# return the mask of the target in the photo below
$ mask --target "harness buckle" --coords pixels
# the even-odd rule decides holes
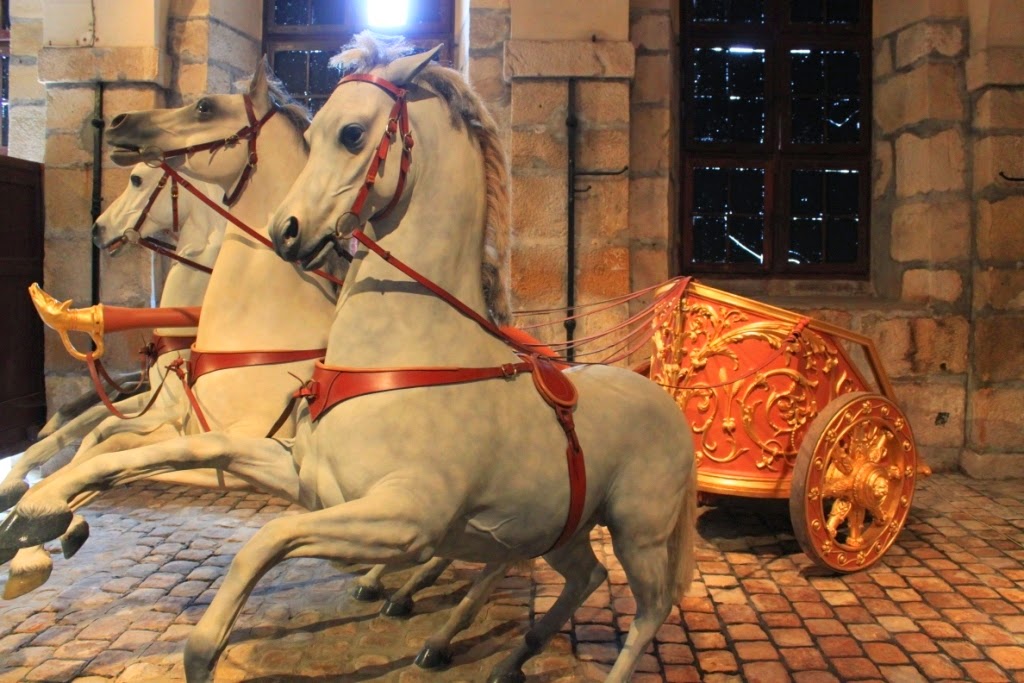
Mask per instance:
[[[398,122],[397,118],[389,118],[387,126],[387,134],[389,138],[393,141],[396,132],[398,128]]]
[[[233,146],[239,142],[239,138],[238,134],[233,134],[224,140],[224,144],[229,147]]]
[[[134,245],[139,243],[141,238],[140,232],[134,228],[130,228],[125,230],[122,236],[126,242]]]
[[[404,150],[410,150],[413,148],[414,144],[413,138],[411,132],[407,132],[403,137]]]
[[[507,363],[500,366],[500,368],[502,375],[505,379],[512,379],[518,374],[518,370],[515,364]]]

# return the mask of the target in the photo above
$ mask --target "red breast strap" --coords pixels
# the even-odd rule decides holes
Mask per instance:
[[[192,386],[202,375],[221,370],[243,367],[278,364],[318,359],[325,357],[326,349],[257,351],[198,351],[193,344],[190,358],[188,362],[188,385]]]
[[[465,383],[503,377],[510,378],[523,372],[531,372],[537,391],[554,410],[568,441],[566,453],[570,490],[569,510],[563,530],[552,546],[544,554],[560,546],[573,536],[580,523],[585,505],[586,489],[586,473],[583,452],[575,432],[573,410],[577,401],[577,391],[569,378],[565,376],[551,359],[535,356],[520,356],[523,360],[519,363],[483,368],[437,368],[363,369],[328,366],[317,360],[312,379],[294,395],[308,399],[311,419],[315,422],[334,406],[349,399],[374,393],[409,388]]]
[[[150,353],[152,358],[168,353],[190,349],[196,340],[196,336],[165,336],[154,333],[151,342],[144,351]]]
[[[438,368],[432,367],[389,369],[348,368],[324,365],[320,360],[316,362],[311,382],[297,393],[310,401],[310,416],[315,421],[336,405],[347,400],[369,394],[401,389],[464,383],[504,377],[509,379],[520,373],[531,371],[531,365],[527,362],[484,368]]]

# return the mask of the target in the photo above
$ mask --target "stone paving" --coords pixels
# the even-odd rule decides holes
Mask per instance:
[[[821,575],[795,543],[785,503],[734,499],[700,510],[699,580],[660,632],[634,681],[795,681],[805,683],[833,681],[1024,681],[1024,481],[978,481],[954,474],[938,474],[919,483],[911,517],[895,545],[873,569],[840,577]],[[0,681],[181,681],[183,641],[211,599],[231,559],[245,540],[268,519],[299,512],[266,495],[192,490],[148,482],[112,492],[86,510],[93,537],[70,562],[57,555],[50,583],[15,601],[0,603]],[[440,673],[421,672],[412,662],[418,648],[465,591],[474,574],[474,566],[454,564],[435,586],[418,594],[415,616],[403,621],[376,616],[377,605],[356,602],[349,594],[354,575],[323,561],[299,560],[283,564],[263,578],[240,617],[216,672],[216,681],[400,681],[481,681],[534,618],[550,606],[559,589],[559,577],[541,562],[508,575],[476,623],[456,640],[454,664]],[[526,668],[530,683],[601,680],[617,653],[635,606],[604,531],[595,531],[594,544],[611,575],[549,648]],[[389,587],[401,584],[404,573],[387,578]]]

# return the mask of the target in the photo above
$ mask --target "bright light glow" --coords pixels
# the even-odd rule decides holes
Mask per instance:
[[[399,28],[405,26],[409,19],[409,0],[366,0],[367,8],[367,20],[370,27],[375,28]]]
[[[764,53],[764,49],[760,49],[756,48],[741,46],[733,46],[728,48],[729,53],[739,53],[743,54],[758,53]]]

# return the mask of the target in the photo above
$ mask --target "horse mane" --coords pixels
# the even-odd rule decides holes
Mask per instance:
[[[510,210],[508,190],[508,164],[496,123],[476,93],[458,71],[431,62],[415,79],[438,94],[448,105],[452,127],[459,129],[468,129],[478,142],[483,156],[486,190],[485,237],[481,263],[481,271],[484,295],[489,314],[496,324],[508,325],[511,321],[511,306],[508,286]],[[416,48],[400,37],[379,35],[369,31],[363,31],[355,36],[342,52],[331,59],[330,64],[344,74],[367,73],[413,52]]]

